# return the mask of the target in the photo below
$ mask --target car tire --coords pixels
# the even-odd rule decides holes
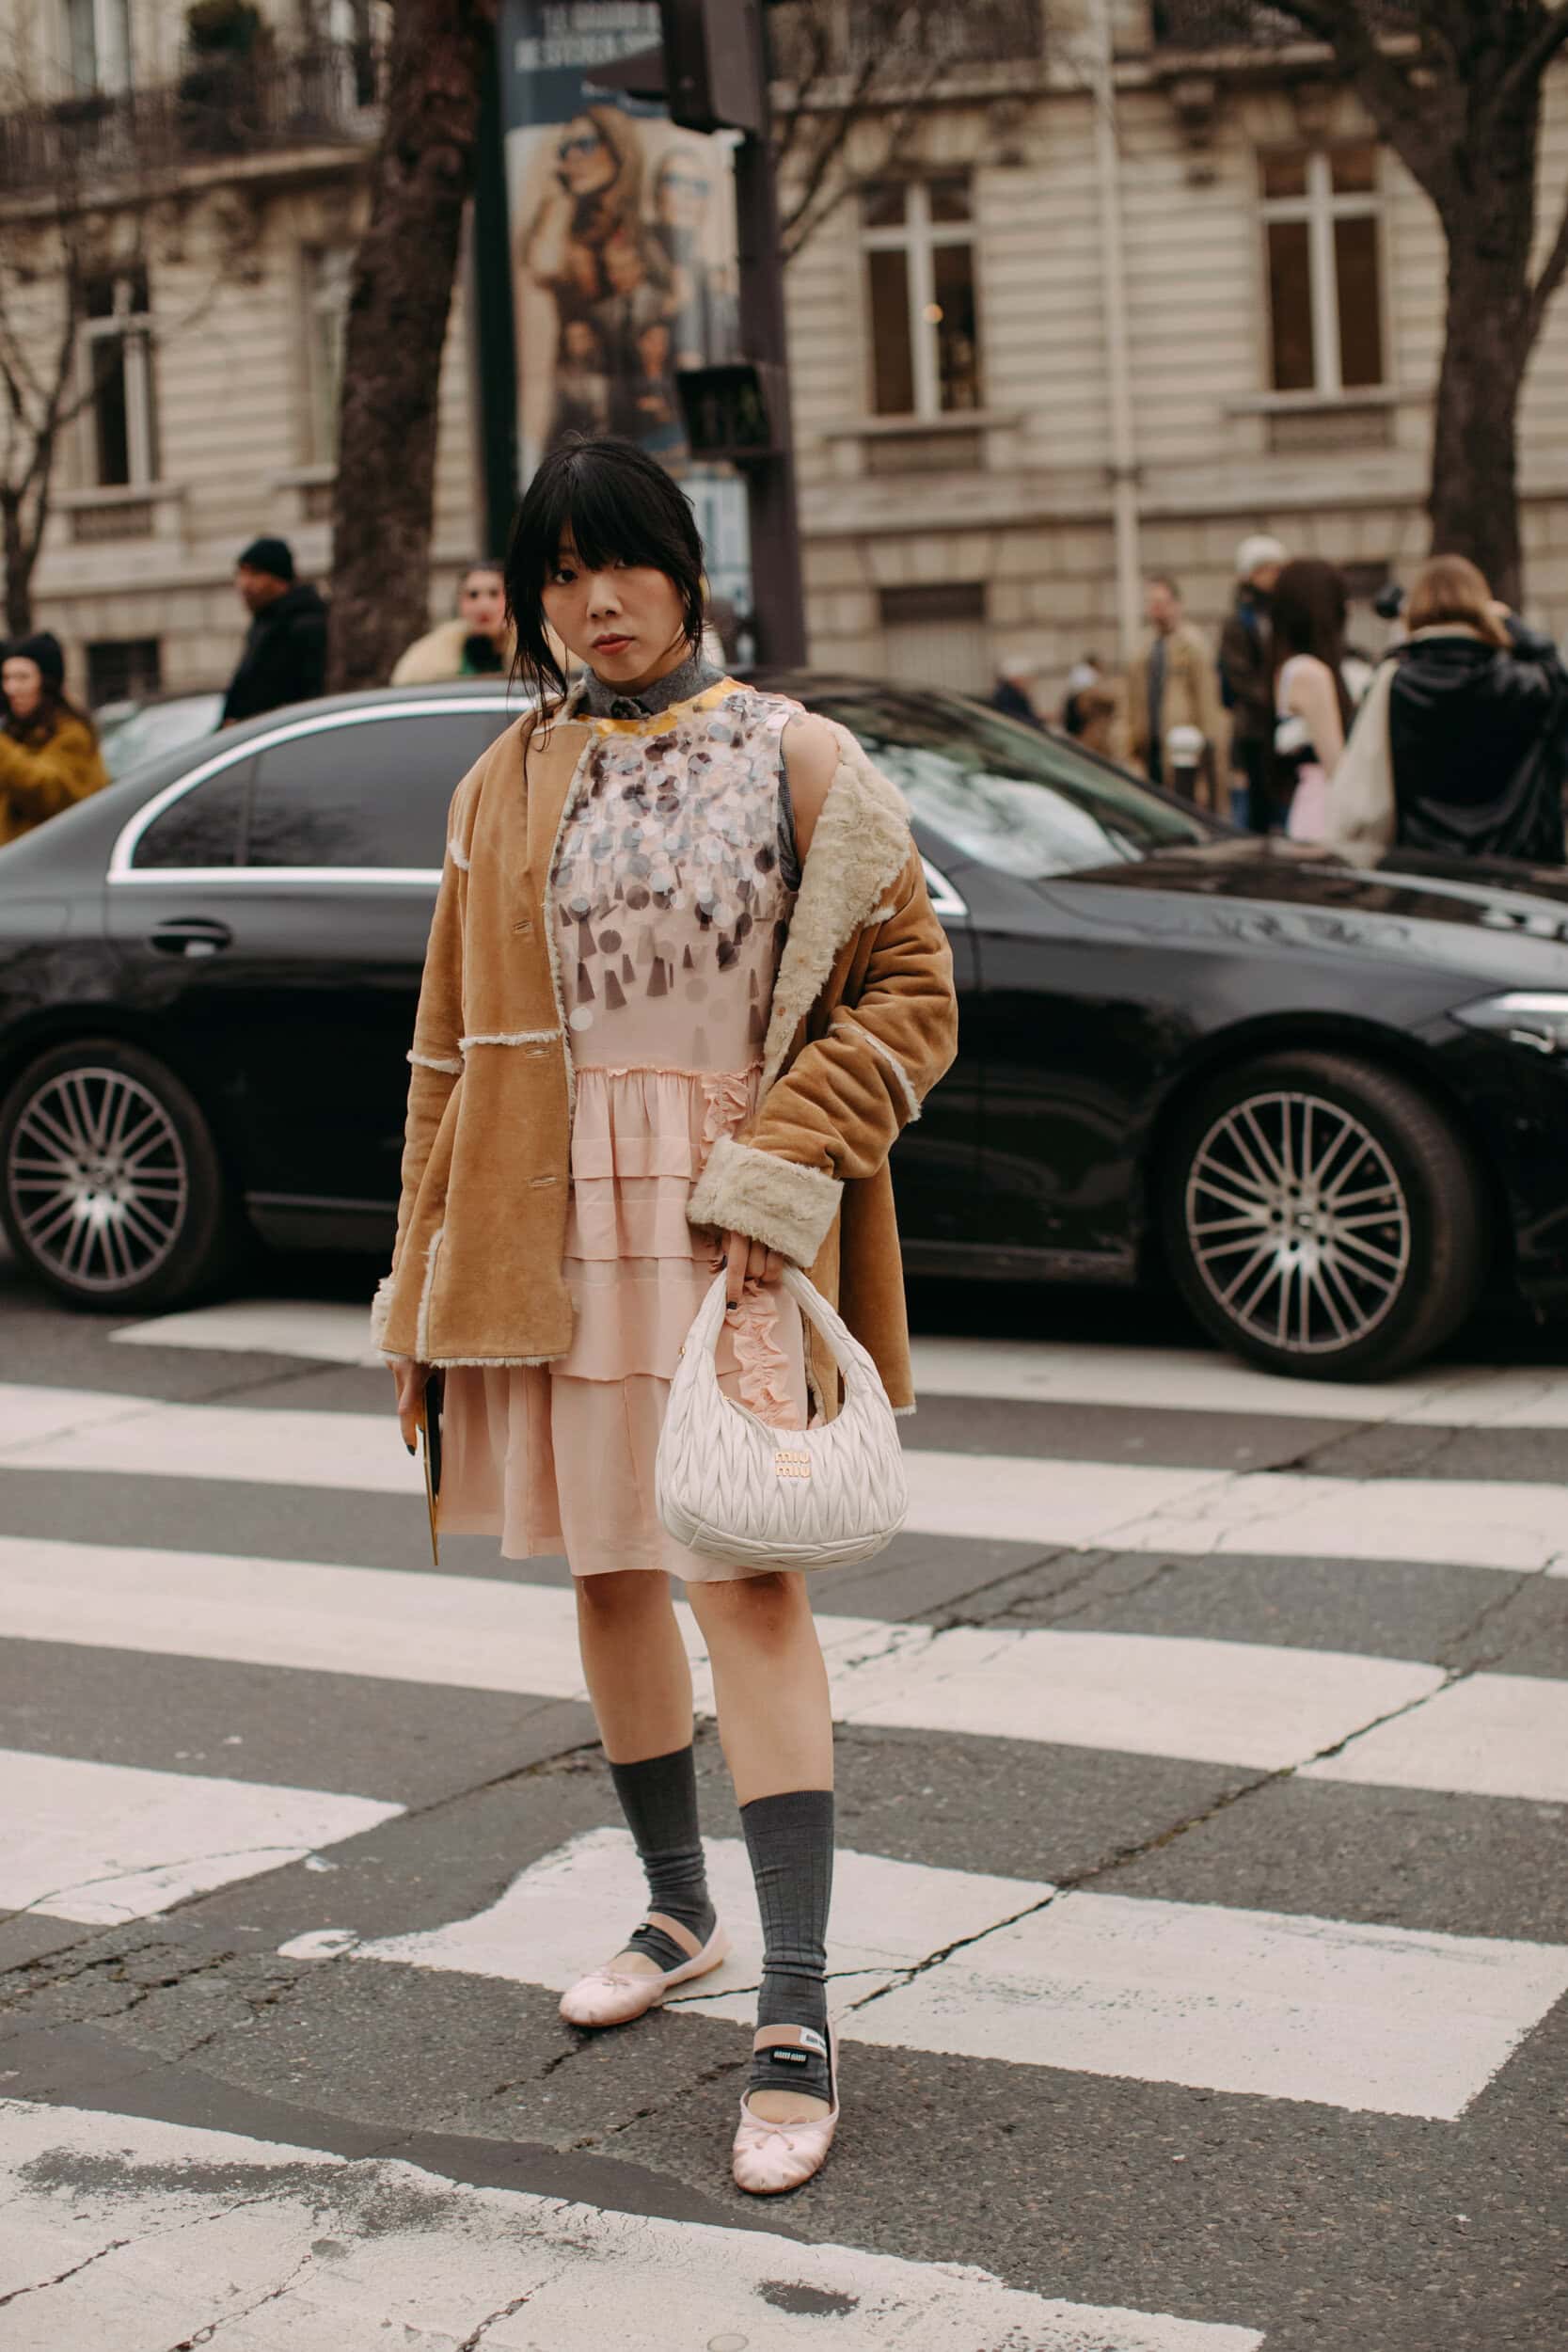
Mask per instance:
[[[1322,1379],[1386,1379],[1432,1353],[1462,1324],[1475,1304],[1486,1271],[1481,1179],[1463,1140],[1433,1104],[1407,1080],[1373,1063],[1336,1053],[1301,1051],[1262,1057],[1212,1079],[1182,1110],[1157,1176],[1159,1216],[1169,1263],[1188,1305],[1209,1331],[1229,1348],[1273,1372]]]
[[[76,1306],[106,1312],[170,1307],[208,1292],[235,1263],[242,1236],[232,1194],[207,1120],[187,1088],[162,1062],[126,1041],[103,1037],[75,1041],[45,1055],[24,1071],[0,1104],[0,1213],[18,1261],[49,1288]]]

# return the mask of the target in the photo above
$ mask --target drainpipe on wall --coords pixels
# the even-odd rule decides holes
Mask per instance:
[[[1121,659],[1126,663],[1136,650],[1143,624],[1138,485],[1127,316],[1115,82],[1112,0],[1087,0],[1086,18],[1089,44],[1089,84],[1094,113],[1110,436],[1110,479],[1115,550],[1117,618]]]

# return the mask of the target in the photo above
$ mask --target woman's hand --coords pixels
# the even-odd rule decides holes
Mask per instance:
[[[746,1283],[775,1284],[782,1279],[784,1263],[782,1254],[741,1233],[730,1232],[721,1236],[726,1279],[726,1303],[731,1311],[738,1305]]]
[[[396,1409],[403,1437],[408,1451],[414,1454],[420,1424],[420,1410],[430,1370],[429,1366],[403,1359],[391,1367],[395,1389]]]

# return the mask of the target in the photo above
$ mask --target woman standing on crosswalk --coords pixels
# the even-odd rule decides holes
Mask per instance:
[[[574,1576],[584,1669],[613,1779],[647,1875],[648,1911],[619,1954],[566,1992],[562,2015],[581,2027],[628,2023],[723,1960],[728,1942],[707,1893],[697,1810],[690,1676],[668,1579],[681,1577],[712,1663],[720,1727],[753,1869],[766,1945],[756,2038],[733,2158],[736,2183],[761,2194],[797,2186],[821,2166],[839,2113],[824,1990],[834,1816],[828,1682],[802,1576],[785,1571],[727,1575],[673,1543],[654,1510],[654,1462],[675,1356],[717,1269],[729,1278],[722,1385],[760,1415],[799,1429],[814,1397],[836,1410],[836,1375],[777,1282],[785,1260],[809,1269],[873,1355],[896,1407],[913,1402],[888,1151],[956,1050],[952,968],[898,795],[843,730],[710,668],[701,654],[703,552],[688,501],[668,474],[628,442],[572,441],[544,463],[520,508],[506,576],[523,666],[541,702],[458,787],[416,1026],[398,1242],[375,1315],[410,1438],[426,1367],[447,1368],[443,1527],[499,1533],[506,1557],[565,1553]],[[550,631],[586,666],[569,693]]]

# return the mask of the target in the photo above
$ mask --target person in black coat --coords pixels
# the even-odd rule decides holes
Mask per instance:
[[[327,646],[327,608],[315,587],[296,580],[292,551],[282,539],[264,537],[253,541],[239,556],[235,576],[238,592],[252,617],[243,654],[229,687],[220,723],[224,726],[323,694],[325,687]]]
[[[1381,668],[1359,714],[1330,791],[1328,838],[1335,847],[1402,850],[1448,857],[1497,857],[1546,865],[1564,864],[1563,787],[1568,769],[1568,674],[1554,645],[1492,599],[1485,579],[1467,559],[1444,555],[1424,565],[1407,606],[1408,637]]]

